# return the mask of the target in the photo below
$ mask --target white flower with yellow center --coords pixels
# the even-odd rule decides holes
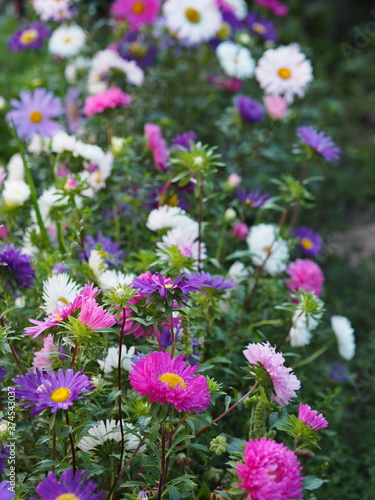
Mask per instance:
[[[337,339],[339,352],[342,357],[347,360],[351,360],[355,353],[356,345],[355,341],[354,330],[351,325],[350,321],[346,317],[342,316],[331,316],[331,325]]]
[[[310,61],[308,61],[296,43],[288,46],[282,46],[276,49],[270,49],[265,52],[259,61],[255,72],[256,78],[266,94],[277,95],[283,96],[289,104],[292,102],[295,95],[299,97],[303,97],[309,84],[313,80],[312,67]]]
[[[206,41],[215,36],[217,32],[221,29],[222,23],[222,16],[214,0],[167,0],[164,5],[163,10],[166,20],[166,24],[171,33],[184,42],[191,44],[195,44],[204,41]]]
[[[254,59],[253,59],[249,50],[241,45],[230,41],[224,41],[217,46],[216,53],[221,67],[228,76],[240,79],[246,79],[250,78],[254,75],[255,63]]]
[[[48,47],[51,54],[64,58],[74,57],[80,53],[84,46],[86,41],[86,33],[79,25],[62,25],[55,30],[51,36]]]
[[[68,304],[73,301],[76,296],[81,292],[82,288],[65,273],[60,273],[52,276],[43,282],[43,296],[44,304],[40,307],[49,315],[54,313],[55,309]]]
[[[30,196],[31,192],[29,186],[25,181],[21,180],[6,180],[3,185],[2,197],[5,205],[8,208],[13,208],[21,206],[27,201]]]
[[[289,256],[289,252],[287,244],[281,237],[279,228],[273,224],[259,224],[252,227],[247,238],[247,242],[253,263],[257,266],[263,266],[265,271],[274,276],[284,271],[287,267]]]

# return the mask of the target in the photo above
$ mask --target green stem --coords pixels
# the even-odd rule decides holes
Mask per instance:
[[[327,351],[330,346],[331,346],[331,343],[328,343],[317,351],[307,358],[299,362],[292,366],[293,369],[298,368],[307,364],[308,364],[313,361],[321,355],[326,351]]]

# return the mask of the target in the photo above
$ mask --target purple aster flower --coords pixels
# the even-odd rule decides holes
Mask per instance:
[[[9,451],[8,451],[6,446],[2,446],[0,454],[0,474],[4,474],[8,466],[7,459],[9,456]],[[0,498],[2,499],[1,495]],[[1,419],[0,422],[1,424]],[[1,488],[0,491],[1,493]]]
[[[66,410],[77,400],[82,399],[81,393],[87,392],[92,390],[93,386],[90,378],[81,372],[74,373],[70,368],[65,372],[60,368],[58,373],[50,372],[41,372],[37,369],[35,373],[31,372],[21,376],[16,377],[13,381],[22,388],[16,388],[16,397],[27,401],[21,404],[26,408],[34,406],[30,416],[33,418],[47,408],[51,408],[51,413],[56,413],[59,409]]]
[[[10,488],[10,484],[5,480],[4,480],[0,482],[0,496],[1,500],[12,500],[15,498],[15,494]]]
[[[190,365],[194,365],[198,364],[202,362],[201,358],[200,360],[201,353],[198,349],[200,348],[200,343],[196,338],[192,338],[191,341],[192,354],[188,357],[187,361]],[[161,329],[160,334],[160,341],[163,351],[166,351],[172,344],[172,339],[170,327],[168,324]],[[182,331],[180,321],[174,329],[175,339],[177,350],[181,352],[180,338]]]
[[[65,104],[66,114],[68,125],[68,130],[71,134],[75,134],[83,121],[84,118],[82,110],[80,107],[79,100],[80,93],[79,89],[73,87],[69,87],[66,94],[65,99]]]
[[[249,13],[246,17],[245,21],[251,32],[261,36],[264,40],[268,41],[277,42],[278,38],[278,34],[272,22],[263,20],[255,13]]]
[[[102,232],[100,231],[95,239],[92,235],[86,236],[84,242],[84,251],[79,256],[81,260],[88,260],[91,250],[95,249],[98,250],[101,255],[105,260],[106,263],[111,266],[115,266],[119,264],[123,261],[124,257],[124,253],[120,248],[120,244],[114,242],[111,238],[103,236]]]
[[[151,66],[154,62],[157,54],[158,49],[156,44],[152,40],[136,31],[129,31],[124,38],[123,38],[118,42],[117,49],[120,56],[126,60],[135,60],[139,66],[143,68]]]
[[[348,365],[339,363],[337,362],[331,362],[331,369],[329,373],[329,377],[333,382],[338,384],[339,383],[344,382],[349,380]]]
[[[83,471],[79,470],[73,473],[73,469],[68,469],[62,473],[60,482],[59,482],[53,472],[49,472],[48,476],[37,486],[36,491],[40,498],[31,497],[30,500],[53,500],[62,499],[71,500],[75,499],[80,500],[103,500],[105,492],[103,491],[96,493],[97,484],[89,479],[89,475]]]
[[[211,288],[222,291],[233,288],[237,285],[231,280],[226,280],[221,276],[213,276],[207,272],[201,271],[194,274],[189,275],[188,278],[193,279],[197,279],[202,282],[202,286]]]
[[[4,280],[7,287],[11,287],[15,285],[24,288],[30,288],[35,277],[35,272],[33,267],[30,263],[31,257],[28,255],[22,254],[22,250],[15,248],[13,244],[8,245],[10,246],[0,246],[0,281]]]
[[[263,205],[270,197],[267,193],[262,193],[260,189],[256,190],[252,190],[247,192],[245,189],[239,189],[236,194],[240,202],[250,207],[257,208]]]
[[[7,374],[7,371],[5,367],[1,366],[0,367],[0,384],[4,380]]]
[[[238,112],[242,119],[247,122],[251,124],[258,122],[264,119],[265,114],[263,106],[257,101],[250,98],[246,96],[239,96],[236,100],[236,104]]]
[[[323,241],[320,235],[314,232],[310,228],[303,226],[295,229],[293,233],[295,237],[299,239],[298,246],[299,250],[305,255],[311,257],[315,257],[321,254],[323,247]]]
[[[318,414],[317,410],[312,410],[308,404],[300,404],[298,412],[298,419],[304,422],[308,426],[315,430],[319,430],[324,428],[328,426],[328,421],[324,418],[322,414]]]
[[[296,129],[296,134],[299,139],[307,146],[320,155],[329,162],[340,159],[340,148],[335,144],[330,136],[326,136],[324,132],[317,132],[313,127],[309,126],[303,126]]]
[[[49,28],[42,22],[36,22],[29,24],[25,25],[22,29],[16,30],[14,34],[8,39],[8,48],[14,52],[18,52],[23,50],[32,49],[37,50],[43,48],[43,42],[49,38],[51,32]]]
[[[195,142],[197,138],[197,134],[195,132],[191,131],[187,131],[182,134],[178,135],[177,135],[171,140],[174,145],[173,149],[180,150],[181,148],[185,148],[186,150],[190,151],[190,146],[191,148],[190,141]]]
[[[62,273],[66,273],[68,270],[68,268],[64,263],[60,262],[56,264],[55,265],[52,270],[52,273],[57,274]]]
[[[241,30],[243,28],[242,23],[238,19],[231,8],[223,4],[219,7],[222,15],[222,23],[221,28],[217,34],[210,41],[210,45],[215,49],[224,40],[234,40],[237,31]]]
[[[18,135],[23,139],[32,139],[35,134],[39,134],[43,138],[51,138],[58,129],[62,128],[52,119],[62,115],[64,110],[60,99],[44,88],[38,88],[33,91],[22,91],[20,94],[20,100],[11,99],[10,103],[14,108],[6,114],[6,119],[11,126],[14,122]]]

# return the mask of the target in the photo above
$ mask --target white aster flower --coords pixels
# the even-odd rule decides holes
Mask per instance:
[[[40,15],[43,21],[51,20],[60,21],[68,19],[72,16],[71,4],[72,4],[71,0],[33,0],[31,3],[36,13]]]
[[[111,288],[117,288],[121,285],[129,285],[133,280],[136,276],[132,274],[125,274],[120,271],[117,271],[108,269],[98,274],[98,283],[100,288],[105,291]]]
[[[7,104],[7,103],[6,99],[2,96],[0,96],[0,110],[6,109],[5,108]]]
[[[4,181],[2,195],[3,200],[6,207],[11,208],[22,206],[30,196],[31,192],[29,187],[27,183],[22,180],[11,180],[7,179],[9,180]]]
[[[247,6],[245,0],[224,0],[225,4],[229,5],[233,10],[235,15],[239,20],[243,20],[245,18],[248,11]]]
[[[343,358],[347,360],[351,360],[355,353],[356,345],[355,341],[354,330],[351,325],[350,321],[346,317],[337,315],[331,317],[331,323],[332,329],[336,336],[338,343],[338,349],[340,354]]]
[[[62,25],[53,32],[49,41],[48,49],[51,54],[64,58],[75,57],[83,48],[86,41],[86,33],[79,25]]]
[[[88,264],[91,269],[92,270],[94,275],[97,282],[99,282],[100,276],[100,275],[106,271],[107,271],[108,267],[103,256],[101,255],[100,251],[93,249],[90,253],[88,261]]]
[[[245,265],[241,262],[237,261],[232,264],[228,271],[228,277],[233,280],[237,283],[241,283],[242,281],[248,277],[249,273],[246,269]]]
[[[117,346],[115,347],[110,347],[104,360],[104,361],[98,359],[98,363],[103,371],[107,373],[111,372],[113,369],[117,369],[118,367],[119,347]],[[131,360],[135,352],[135,347],[131,346],[128,350],[123,344],[122,348],[121,365],[126,371],[130,371],[133,368]]]
[[[75,136],[70,135],[63,131],[58,131],[53,135],[51,145],[51,150],[52,152],[60,154],[66,151],[70,152],[75,154],[76,150],[77,138],[76,140]]]
[[[96,145],[83,143],[82,141],[76,141],[75,149],[73,153],[74,156],[80,156],[85,159],[89,161],[98,165],[105,161],[106,157],[106,153],[98,146]]]
[[[111,173],[113,164],[113,157],[112,153],[108,152],[98,166],[98,168],[89,174],[86,179],[87,183],[93,188],[94,192],[104,188],[106,185],[105,181],[108,179]]]
[[[102,445],[107,441],[112,440],[117,442],[121,442],[121,435],[120,424],[113,420],[107,420],[105,421],[100,421],[97,426],[91,427],[88,432],[88,436],[83,437],[78,444],[78,447],[83,451],[89,452],[94,450],[98,445]],[[125,433],[124,437],[125,439],[125,452],[132,452],[139,446],[140,438],[130,431],[134,428],[134,425],[123,422]],[[140,452],[145,448],[141,447]]]
[[[178,39],[189,44],[194,44],[211,39],[220,29],[222,22],[222,17],[219,9],[214,0],[167,0],[164,5],[163,9],[166,25],[173,35],[176,35]]]
[[[51,217],[51,212],[53,208],[63,206],[67,204],[67,198],[62,197],[61,195],[54,186],[44,191],[38,200],[38,204],[41,216],[44,223],[47,227],[53,225],[53,221]],[[32,220],[35,222],[37,221],[36,215],[34,209],[31,213]]]
[[[312,317],[302,313],[297,309],[294,314],[292,319],[293,325],[289,333],[289,337],[292,347],[298,347],[305,346],[309,344],[312,336],[312,331],[318,326],[319,322]]]
[[[81,56],[79,56],[68,64],[65,69],[65,77],[68,83],[72,84],[76,84],[78,81],[81,70],[82,71],[88,70],[91,65],[91,59]]]
[[[199,255],[199,242],[197,241],[198,235],[198,228],[194,225],[190,225],[185,227],[177,227],[169,230],[167,234],[162,237],[162,242],[157,242],[157,247],[162,251],[171,246],[177,246],[181,254],[186,257],[195,259],[197,262]],[[206,247],[205,243],[201,242],[200,247],[200,257],[202,261],[207,258]],[[158,251],[158,255],[161,260],[167,260],[168,256],[163,252]]]
[[[25,174],[24,166],[22,158],[20,154],[16,152],[10,159],[7,165],[7,169],[8,173],[7,178],[9,180],[16,181],[20,181],[24,180]]]
[[[297,44],[290,44],[292,45],[267,50],[260,59],[257,67],[255,71],[256,78],[266,94],[276,95],[280,95],[284,97],[288,103],[292,102],[295,95],[303,97],[309,84],[313,79],[311,62],[307,60]]]
[[[49,152],[49,150],[48,146],[50,142],[50,139],[46,140],[42,138],[43,137],[38,134],[34,134],[30,142],[27,146],[27,151],[37,156],[38,156],[43,152]]]
[[[258,224],[251,228],[246,240],[247,242],[253,263],[257,266],[264,265],[265,271],[274,276],[284,271],[287,267],[287,263],[289,259],[289,252],[287,244],[280,236],[280,230],[275,224]]]
[[[158,208],[151,211],[148,217],[146,225],[149,229],[153,231],[157,231],[161,229],[181,227],[186,228],[188,227],[192,231],[194,226],[198,232],[198,224],[193,220],[187,216],[185,211],[179,207],[172,207],[167,205],[163,205]]]
[[[82,287],[73,280],[65,273],[61,273],[53,275],[45,281],[43,283],[43,297],[44,303],[41,307],[46,313],[48,315],[53,314],[56,308],[71,303],[77,295],[82,291]]]
[[[228,76],[240,79],[244,79],[251,78],[254,74],[255,62],[249,50],[241,45],[230,41],[224,41],[218,45],[216,52],[219,62],[222,68]]]

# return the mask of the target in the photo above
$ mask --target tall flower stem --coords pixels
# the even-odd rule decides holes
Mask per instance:
[[[163,422],[162,425],[161,447],[161,471],[159,481],[158,491],[158,495],[157,500],[160,500],[161,498],[164,481],[166,474],[165,447],[166,442],[165,435],[165,422]]]
[[[296,203],[291,219],[288,229],[289,233],[293,228],[297,219],[299,211],[300,205]],[[303,166],[300,179],[300,183],[302,186],[305,180],[308,166],[308,162],[306,161]]]
[[[203,210],[203,200],[202,179],[198,177],[198,182],[197,186],[198,192],[198,271],[202,271],[201,260],[201,252],[202,232]]]
[[[123,315],[122,324],[119,336],[119,349],[117,379],[119,395],[118,398],[118,407],[120,427],[121,439],[121,448],[119,465],[118,469],[118,473],[120,472],[122,465],[124,454],[125,443],[124,434],[123,422],[122,415],[122,390],[121,367],[122,354],[123,340],[123,334],[125,329],[126,319],[126,310],[123,306]]]
[[[171,339],[172,345],[171,350],[171,354],[172,358],[173,358],[175,351],[175,336],[173,324],[173,315],[171,315],[170,320],[170,325]]]
[[[66,415],[66,423],[68,427],[69,433],[69,439],[71,448],[72,456],[72,462],[73,474],[75,475],[77,469],[76,456],[74,441],[72,434],[71,429],[68,412],[67,410]]]
[[[72,369],[73,369],[76,357],[78,352],[78,348],[79,342],[77,341],[74,348],[71,361],[69,368]]]

